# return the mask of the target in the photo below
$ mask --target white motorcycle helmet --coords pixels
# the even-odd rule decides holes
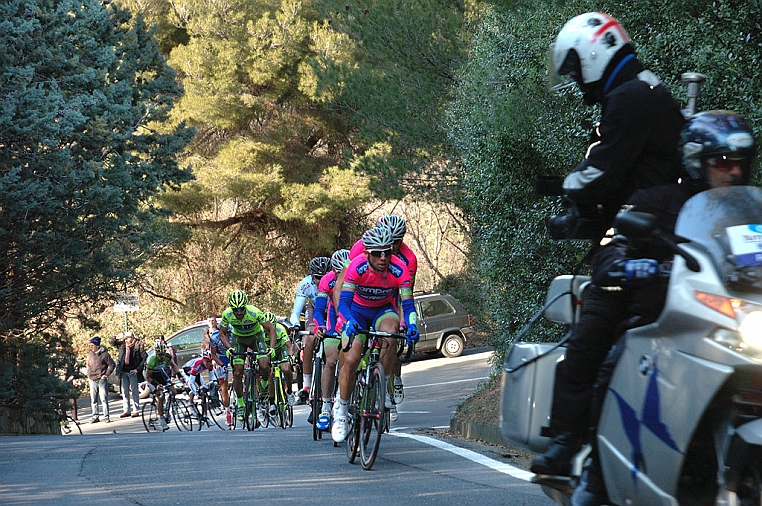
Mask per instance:
[[[551,89],[559,89],[570,85],[563,76],[570,76],[573,81],[581,85],[588,85],[601,80],[609,63],[617,52],[631,40],[618,20],[599,12],[589,12],[575,17],[566,23],[551,46],[549,53],[549,76]]]

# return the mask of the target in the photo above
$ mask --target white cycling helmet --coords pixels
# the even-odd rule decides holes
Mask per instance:
[[[604,71],[614,56],[623,47],[631,41],[625,30],[617,20],[603,13],[597,12],[589,12],[575,17],[568,21],[559,33],[555,42],[551,45],[549,57],[549,76],[551,87],[558,88],[564,81],[561,76],[570,75],[576,83],[587,84],[596,82],[602,79]]]
[[[387,214],[378,219],[377,226],[385,226],[390,229],[394,241],[400,241],[404,238],[406,231],[406,220],[398,215],[391,214]]]
[[[349,262],[349,255],[350,251],[347,249],[341,249],[334,252],[331,257],[331,263],[332,269],[336,272],[341,272]]]
[[[370,229],[363,233],[361,240],[363,245],[366,250],[391,248],[393,241],[392,234],[389,228],[384,226],[381,226]]]

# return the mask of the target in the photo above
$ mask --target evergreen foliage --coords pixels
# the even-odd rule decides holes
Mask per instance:
[[[130,12],[93,0],[11,0],[0,5],[0,92],[4,98],[0,110],[0,252],[0,350],[5,358],[17,354],[15,359],[0,362],[0,391],[8,392],[13,402],[23,404],[56,389],[34,372],[47,368],[47,362],[37,360],[51,338],[42,333],[77,304],[101,301],[120,289],[133,270],[173,238],[164,221],[165,213],[152,202],[157,194],[191,179],[191,173],[179,167],[175,156],[190,140],[194,131],[181,124],[169,128],[163,124],[182,90],[148,29],[140,18],[130,24]]]
[[[576,1],[566,2],[534,0],[523,2],[494,2],[471,28],[472,40],[468,61],[460,68],[457,90],[449,112],[449,135],[465,171],[466,198],[463,208],[472,221],[473,254],[483,286],[483,308],[494,317],[493,324],[500,329],[498,349],[502,351],[543,303],[545,290],[552,277],[574,271],[590,245],[551,242],[544,229],[545,218],[563,211],[559,199],[535,197],[532,182],[536,175],[566,175],[584,156],[589,133],[600,114],[597,108],[584,107],[578,91],[571,89],[555,95],[546,91],[546,52],[563,24],[577,14],[600,9],[617,18],[627,30],[643,62],[661,78],[681,103],[686,104],[686,91],[679,78],[683,72],[702,72],[708,77],[698,102],[698,109],[727,108],[736,110],[748,118],[759,140],[761,127],[760,77],[756,71],[760,53],[760,14],[755,1],[678,1],[644,0],[629,3]],[[545,325],[529,339],[556,340],[561,335]]]

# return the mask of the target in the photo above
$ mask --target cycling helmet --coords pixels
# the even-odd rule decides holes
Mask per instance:
[[[392,246],[393,240],[391,230],[385,226],[380,226],[370,229],[363,233],[361,240],[365,250],[389,248]]]
[[[163,354],[167,353],[167,345],[164,343],[160,342],[156,342],[154,348],[154,353],[158,355],[159,354]]]
[[[349,262],[349,250],[345,249],[341,249],[334,252],[331,257],[331,266],[334,271],[339,272],[343,271],[343,270]]]
[[[278,322],[277,317],[274,313],[270,312],[266,312],[265,311],[264,316],[265,321],[269,322],[273,325],[276,325]]]
[[[311,274],[316,277],[321,277],[325,275],[328,271],[330,267],[330,259],[327,257],[314,257],[310,262],[309,266]]]
[[[212,359],[212,353],[211,349],[204,349],[202,353],[202,358],[205,359]]]
[[[682,131],[679,143],[679,148],[685,170],[689,178],[709,184],[706,168],[708,164],[713,164],[718,159],[740,159],[743,176],[736,184],[748,184],[755,168],[757,146],[754,136],[742,116],[731,110],[713,110],[698,113],[689,119]]]
[[[557,87],[562,81],[561,76],[570,75],[575,82],[587,85],[601,80],[608,65],[616,53],[624,46],[630,43],[630,38],[617,20],[605,14],[598,12],[589,12],[573,18],[567,22],[559,33],[554,44],[550,47],[549,75],[552,86]]]
[[[248,303],[248,298],[246,294],[243,290],[233,290],[228,297],[228,305],[233,309],[244,308]]]
[[[400,241],[403,239],[406,232],[406,220],[399,216],[392,214],[388,214],[381,217],[378,221],[376,226],[385,226],[389,228],[391,232],[394,241]]]

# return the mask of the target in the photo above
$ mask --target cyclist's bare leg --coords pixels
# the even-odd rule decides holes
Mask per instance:
[[[271,369],[267,358],[260,358],[258,361],[260,369],[260,373],[262,378],[268,378],[268,394],[271,399],[274,398],[274,391],[273,382],[271,376]]]
[[[397,340],[394,338],[384,338],[385,344],[382,348],[380,359],[382,365],[387,376],[394,370],[395,361],[397,360]],[[378,331],[390,333],[397,333],[399,330],[399,321],[393,317],[389,317],[378,320],[377,322]]]
[[[160,386],[161,387],[157,387],[154,394],[156,398],[157,402],[157,410],[160,417],[164,417],[164,399],[162,393],[162,387]]]
[[[233,387],[236,394],[237,398],[243,400],[243,384],[244,364],[243,363],[239,364],[233,364]]]
[[[220,389],[223,406],[229,406],[230,399],[229,388],[227,378],[221,378],[217,380],[219,385],[220,385]]]
[[[340,352],[336,346],[325,346],[324,349],[326,361],[324,367],[324,372],[321,378],[322,396],[325,398],[329,398],[333,395],[334,381],[334,373]]]
[[[280,366],[284,379],[284,385],[287,395],[291,393],[293,381],[293,372],[290,364],[284,361]]]
[[[341,397],[340,407],[343,406],[344,411],[339,413],[343,416],[346,415],[346,408],[351,394],[354,389],[356,377],[356,372],[362,356],[363,343],[357,336],[353,341],[352,346],[348,352],[341,351],[341,362],[342,366],[340,372],[339,381],[340,399]],[[346,342],[346,337],[343,341]]]

